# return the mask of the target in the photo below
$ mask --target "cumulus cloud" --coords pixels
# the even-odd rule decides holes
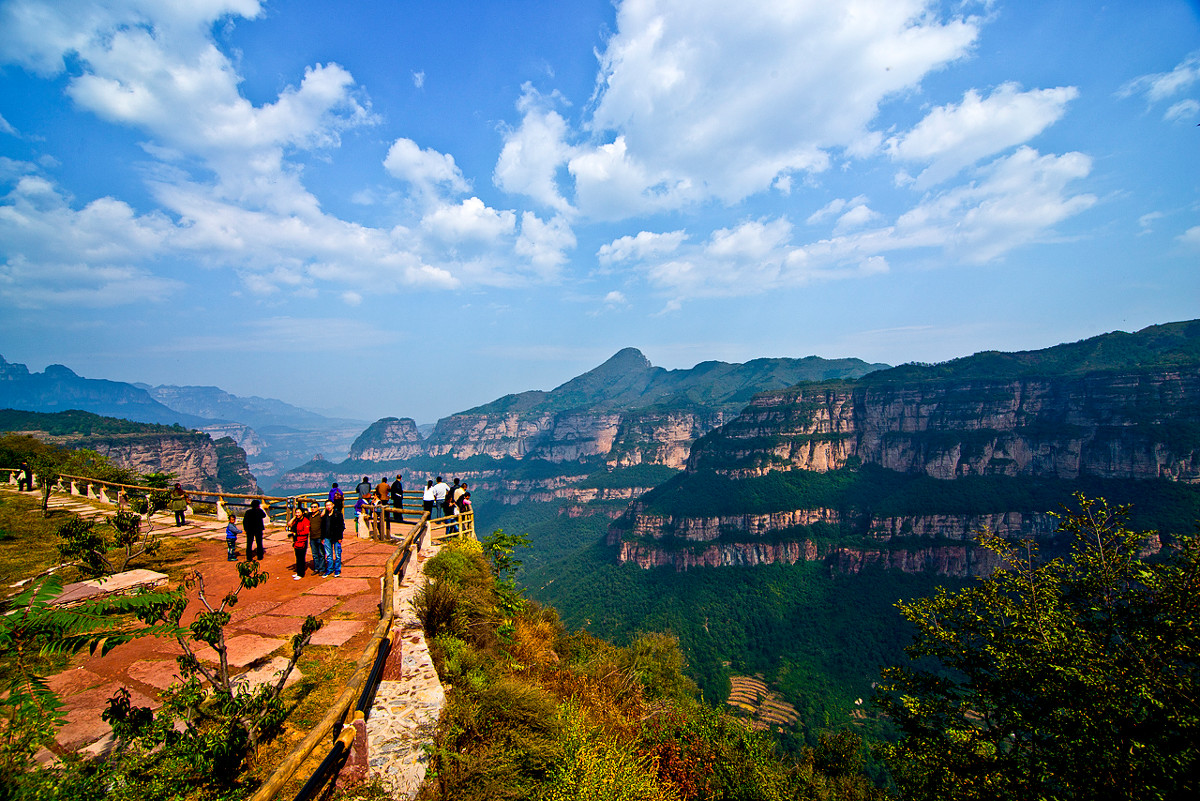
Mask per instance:
[[[559,215],[546,222],[530,211],[522,213],[521,222],[521,231],[514,248],[517,255],[527,260],[543,278],[552,278],[557,276],[560,268],[567,262],[566,251],[575,248],[576,238],[565,218]]]
[[[607,264],[634,259],[640,260],[659,256],[673,252],[688,238],[684,230],[665,233],[656,233],[643,231],[634,236],[627,235],[602,246],[597,254],[601,263]]]
[[[452,192],[461,193],[469,191],[470,187],[451,155],[440,153],[432,149],[422,149],[411,139],[399,138],[392,144],[384,161],[384,168],[394,177],[411,183],[422,197],[429,199],[437,196],[439,187],[443,187]]]
[[[891,270],[891,259],[907,252],[933,248],[964,264],[992,262],[1018,247],[1055,238],[1054,226],[1090,208],[1097,201],[1093,195],[1073,192],[1072,185],[1090,174],[1091,160],[1082,154],[1044,155],[1023,146],[1009,156],[1002,157],[977,170],[974,182],[929,195],[889,224],[860,198],[834,201],[815,215],[818,222],[838,216],[833,237],[810,242],[796,242],[794,229],[785,218],[762,219],[715,231],[707,241],[692,246],[678,241],[674,247],[657,252],[649,248],[635,249],[635,239],[616,240],[607,255],[610,262],[620,261],[675,301],[692,297],[756,295],[777,288],[876,275]]]
[[[1190,228],[1179,237],[1179,241],[1190,248],[1200,250],[1200,226],[1196,226]]]
[[[851,8],[842,4],[777,0],[749,5],[709,0],[628,0],[619,6],[616,32],[602,52],[597,97],[588,128],[599,143],[581,149],[568,164],[576,183],[576,205],[587,214],[608,218],[674,208],[711,197],[731,203],[774,186],[789,187],[788,175],[827,169],[833,151],[860,151],[879,137],[869,129],[883,99],[916,86],[926,74],[969,53],[979,28],[972,18],[942,18],[928,0],[864,0]]]
[[[517,108],[522,114],[522,120],[518,128],[505,132],[503,147],[493,174],[493,180],[497,187],[509,193],[525,195],[560,213],[568,213],[573,210],[561,193],[558,185],[557,172],[568,162],[572,149],[567,143],[567,122],[551,105],[564,100],[556,94],[548,98],[541,95],[527,82]]]
[[[911,130],[900,136],[890,138],[885,145],[893,160],[931,164],[915,178],[916,188],[924,189],[942,182],[969,166],[1029,140],[1062,117],[1069,102],[1078,96],[1077,88],[1069,87],[1024,91],[1015,83],[1004,83],[984,99],[976,90],[967,90],[960,104],[950,104],[935,108]]]

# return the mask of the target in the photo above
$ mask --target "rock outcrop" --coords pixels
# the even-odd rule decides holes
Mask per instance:
[[[137,434],[82,438],[65,441],[70,446],[94,450],[119,465],[143,473],[161,472],[175,474],[176,480],[187,487],[201,490],[253,494],[262,493],[249,469],[244,451],[229,437],[214,442],[208,434],[199,431],[175,434]]]
[[[688,470],[710,470],[737,477],[763,475],[774,470],[835,470],[855,460],[904,473],[921,473],[944,480],[970,475],[1017,475],[1074,479],[1083,476],[1129,479],[1166,478],[1191,482],[1200,481],[1200,456],[1191,437],[1181,438],[1173,434],[1200,421],[1200,369],[1141,371],[1080,377],[961,382],[945,380],[912,385],[866,380],[854,384],[806,385],[757,397],[737,419],[693,447]]]
[[[379,420],[372,424],[356,438],[349,451],[349,459],[377,462],[386,462],[410,459],[424,454],[423,439],[417,429],[415,421],[409,418],[402,419],[390,417]]]
[[[698,439],[685,467],[689,476],[719,475],[737,482],[789,471],[830,472],[869,469],[950,481],[976,476],[1072,482],[1082,479],[1200,483],[1200,321],[1153,327],[1134,334],[1115,333],[1040,351],[1010,354],[986,353],[942,365],[913,365],[876,372],[857,380],[802,384],[756,396],[737,418]],[[619,546],[620,559],[648,566],[733,565],[820,558],[836,569],[853,572],[868,564],[951,575],[968,575],[994,568],[994,557],[982,555],[968,541],[984,529],[1008,538],[1047,537],[1055,531],[1054,520],[1045,514],[992,507],[986,515],[941,514],[936,501],[919,504],[929,509],[906,515],[876,516],[869,498],[842,509],[816,508],[785,509],[768,513],[702,516],[681,508],[665,515],[648,495],[649,502],[636,502],[610,527],[609,542]],[[975,505],[1001,507],[1005,500],[989,496]],[[810,540],[814,525],[821,534]]]

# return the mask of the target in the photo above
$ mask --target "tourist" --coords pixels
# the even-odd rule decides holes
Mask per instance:
[[[426,514],[429,518],[433,518],[433,508],[436,500],[433,490],[434,482],[431,480],[427,480],[427,484],[423,491],[422,497],[423,509]]]
[[[403,510],[402,505],[403,487],[401,474],[397,474],[390,486],[390,496],[392,505],[396,515],[397,521],[403,523]]]
[[[372,501],[370,495],[363,495],[358,498],[354,506],[356,522],[356,533],[361,534],[365,526],[369,531],[373,509]]]
[[[324,512],[321,506],[313,502],[307,513],[310,525],[309,541],[313,558],[314,574],[323,576],[326,566],[326,555],[322,532]]]
[[[322,519],[322,526],[321,530],[325,553],[325,566],[324,577],[340,576],[342,551],[342,541],[345,525],[343,517],[331,501],[327,501]]]
[[[311,527],[310,522],[303,510],[298,507],[288,526],[293,543],[295,558],[295,571],[293,575],[293,580],[300,580],[305,576],[306,562],[306,555]]]
[[[367,476],[363,476],[362,481],[355,487],[359,498],[364,498],[370,495],[372,488],[372,484]]]
[[[33,486],[32,471],[28,462],[23,460],[20,465],[20,473],[18,479],[18,491],[33,491]]]
[[[227,557],[227,561],[237,561],[237,547],[238,539],[242,532],[236,523],[236,514],[230,514],[227,524],[226,531]]]
[[[441,476],[438,476],[436,482],[433,487],[434,500],[440,516],[444,517],[449,514],[448,505],[448,498],[450,487],[446,484]]]
[[[389,502],[390,487],[384,475],[378,484],[375,488],[376,505],[379,515],[380,531],[381,535],[385,529],[390,536],[390,517],[385,510]]]
[[[261,500],[256,498],[251,503],[251,507],[243,516],[243,525],[246,535],[246,562],[255,559],[260,560],[264,558],[263,536],[265,527],[266,515],[261,508]]]
[[[183,526],[185,523],[185,512],[189,502],[189,498],[179,483],[176,483],[171,491],[170,496],[169,506],[175,515],[175,526]]]
[[[343,510],[344,496],[343,492],[340,490],[337,482],[333,482],[328,495],[328,500],[334,504],[334,508],[341,514]]]

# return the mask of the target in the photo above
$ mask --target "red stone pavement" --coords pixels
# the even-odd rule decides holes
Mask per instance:
[[[343,542],[343,576],[326,579],[312,572],[310,558],[307,575],[299,581],[293,579],[294,552],[283,528],[270,527],[265,538],[266,553],[261,565],[270,578],[258,587],[242,591],[225,631],[229,660],[238,670],[264,668],[273,657],[290,656],[290,638],[299,631],[305,615],[314,614],[326,623],[312,642],[339,648],[350,661],[356,660],[379,619],[380,574],[395,545],[357,539],[352,533]],[[68,723],[56,735],[59,749],[102,751],[111,739],[111,728],[99,718],[108,700],[120,686],[129,688],[134,705],[157,707],[159,692],[170,685],[178,671],[175,659],[182,651],[174,638],[144,637],[115,648],[104,656],[85,656],[47,681],[64,703]],[[186,527],[155,526],[167,535],[194,539],[199,550],[194,563],[203,577],[206,596],[214,607],[238,585],[236,562],[227,562],[223,524],[193,518]],[[193,619],[200,607],[194,588],[184,625]],[[206,647],[197,651],[202,660],[215,660],[215,653]],[[393,527],[393,534],[406,533]]]

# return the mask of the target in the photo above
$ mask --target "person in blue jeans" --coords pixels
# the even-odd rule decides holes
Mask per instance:
[[[310,521],[310,533],[309,540],[313,558],[314,574],[321,575],[325,574],[325,555],[322,528],[324,515],[320,507],[315,503],[307,510]]]
[[[345,526],[345,522],[340,510],[336,509],[333,501],[327,501],[322,519],[322,525],[321,529],[325,552],[325,569],[323,573],[325,577],[340,576],[341,568],[342,542]]]

